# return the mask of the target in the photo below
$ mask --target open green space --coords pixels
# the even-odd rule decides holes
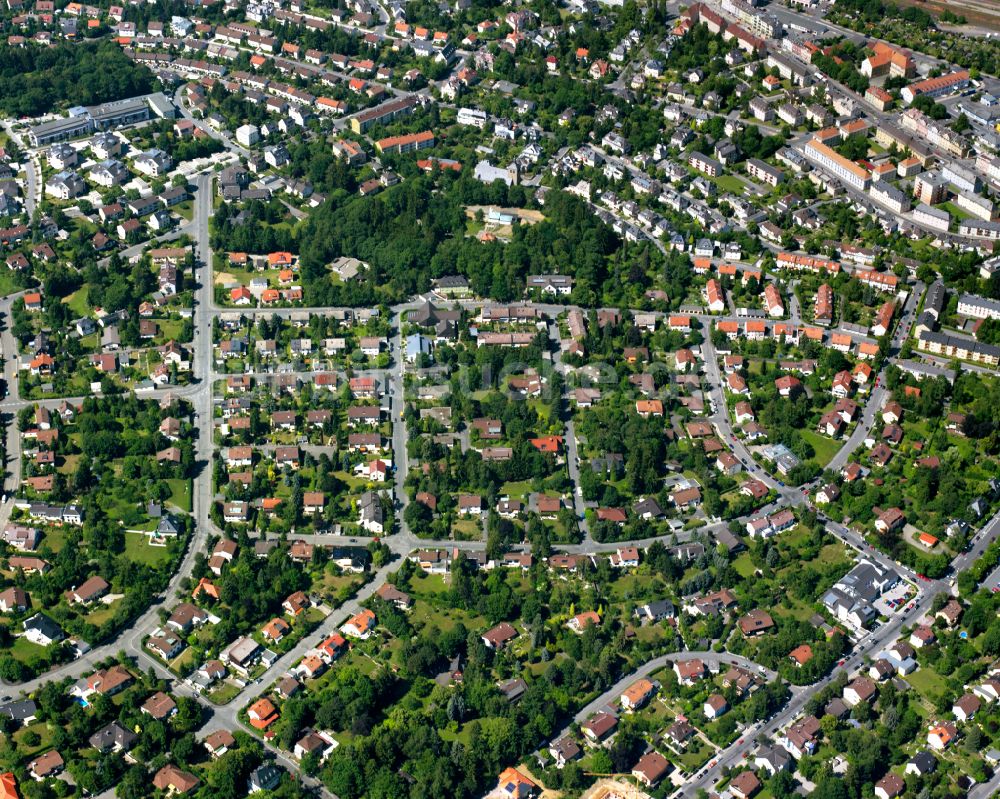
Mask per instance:
[[[79,289],[61,300],[71,311],[74,317],[83,317],[89,315],[91,309],[88,299],[88,286],[84,285]]]
[[[191,480],[184,478],[168,478],[166,481],[171,490],[171,494],[168,502],[176,507],[183,512],[190,513],[192,508],[191,485]]]
[[[712,179],[715,184],[723,191],[738,195],[742,195],[748,185],[736,175],[721,175]]]
[[[147,537],[140,533],[126,533],[125,546],[125,555],[132,561],[145,564],[155,568],[167,563],[170,557],[168,548],[164,546],[151,546]]]
[[[219,705],[224,705],[229,703],[239,695],[241,690],[238,686],[230,682],[223,682],[219,687],[207,694],[207,698],[214,704]]]
[[[815,452],[814,460],[821,466],[826,466],[833,458],[842,446],[842,442],[824,436],[813,430],[804,429],[799,432],[803,439],[807,441],[813,448]]]

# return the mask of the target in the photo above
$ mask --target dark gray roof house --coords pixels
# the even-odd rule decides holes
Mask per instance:
[[[282,769],[272,764],[264,764],[255,769],[250,775],[248,787],[250,793],[274,789],[280,781],[282,776]]]
[[[25,700],[8,702],[0,705],[0,715],[8,717],[17,722],[24,724],[30,723],[35,718],[37,711],[37,704],[31,699]]]
[[[156,532],[161,536],[166,535],[175,536],[179,534],[181,529],[180,524],[177,519],[168,513],[162,516],[159,521]]]
[[[914,774],[921,776],[935,772],[937,765],[937,760],[933,754],[927,750],[921,750],[912,757],[907,763],[905,770],[906,774]]]
[[[59,625],[49,617],[41,613],[39,613],[24,622],[25,637],[34,643],[45,646],[63,639],[65,634]]]
[[[527,685],[523,679],[519,678],[515,678],[498,684],[498,688],[504,695],[509,702],[515,702],[519,700],[527,690]]]
[[[102,752],[113,751],[129,751],[138,738],[137,734],[123,727],[116,719],[97,732],[88,739],[91,746]]]

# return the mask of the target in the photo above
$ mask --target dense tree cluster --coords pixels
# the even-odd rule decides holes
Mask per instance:
[[[59,104],[90,105],[136,96],[153,91],[155,84],[154,77],[148,69],[129,60],[117,43],[110,39],[97,42],[60,42],[48,47],[0,47],[0,109],[7,117],[38,116],[50,111]]]
[[[466,175],[438,177],[447,183],[442,190],[434,191],[435,175],[420,175],[375,197],[350,197],[342,203],[329,202],[310,217],[301,234],[301,260],[307,304],[339,304],[393,300],[429,290],[432,278],[454,274],[466,275],[476,293],[506,302],[522,296],[527,274],[557,272],[573,274],[576,280],[573,299],[583,304],[596,304],[612,268],[627,271],[638,257],[655,269],[659,255],[636,247],[630,249],[576,197],[558,192],[549,192],[543,211],[546,220],[533,225],[516,225],[511,243],[481,242],[466,235],[467,218],[463,206],[479,204],[525,207],[531,205],[522,187],[507,187],[500,183],[484,185]],[[326,264],[339,255],[352,255],[372,265],[367,281],[337,284],[330,280]]]

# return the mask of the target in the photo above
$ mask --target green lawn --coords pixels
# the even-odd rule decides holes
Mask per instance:
[[[207,698],[216,705],[224,705],[230,702],[239,695],[241,689],[237,686],[229,682],[225,682],[213,691],[207,694]]]
[[[745,182],[735,175],[722,175],[713,179],[716,185],[723,191],[738,195],[742,195],[747,185]]]
[[[196,658],[196,649],[189,647],[168,664],[171,670],[180,675],[185,675],[194,670],[197,665]]]
[[[51,730],[46,722],[39,721],[22,728],[13,734],[13,740],[17,744],[18,754],[26,757],[30,757],[51,747],[52,736],[53,730]],[[36,733],[40,739],[38,744],[34,746],[27,746],[23,741],[30,732]]]
[[[468,747],[471,740],[471,733],[472,729],[471,725],[462,725],[460,729],[456,732],[448,728],[441,729],[438,731],[441,738],[446,742],[451,743],[457,741]]]
[[[12,646],[9,651],[13,658],[25,663],[34,657],[44,654],[45,648],[32,643],[22,636],[15,638]]]
[[[75,292],[62,299],[63,304],[67,305],[74,317],[83,317],[89,315],[91,309],[87,298],[88,292],[88,286],[84,285]]]
[[[679,755],[675,754],[671,754],[670,759],[686,771],[690,773],[698,770],[702,765],[708,761],[715,751],[701,741],[694,741]]]
[[[9,269],[0,270],[0,296],[5,296],[19,291],[22,287],[17,285],[13,278],[13,271]]]
[[[513,499],[521,499],[526,503],[529,495],[532,491],[531,485],[531,481],[526,481],[509,482],[504,484],[497,495],[504,495],[509,496]]]
[[[132,561],[145,564],[155,568],[159,567],[167,563],[170,557],[167,547],[152,546],[148,543],[148,539],[145,535],[138,533],[126,533],[125,546],[125,555]]]
[[[452,527],[452,534],[455,540],[467,540],[465,541],[480,540],[483,538],[483,529],[481,521],[475,517],[470,518],[459,518],[454,521]]]
[[[940,204],[938,207],[948,212],[951,216],[953,221],[959,222],[970,217],[970,213],[964,210],[952,202],[948,201]]]
[[[815,451],[814,460],[821,466],[825,466],[836,454],[842,446],[841,442],[826,437],[812,430],[801,430],[800,432],[803,438],[812,446]]]
[[[58,471],[64,474],[74,474],[75,472],[81,456],[74,454],[64,456],[62,465],[57,468]]]
[[[904,678],[917,692],[925,700],[932,701],[931,697],[939,695],[943,693],[947,690],[947,684],[946,679],[930,668],[922,667]]]
[[[193,218],[193,201],[188,200],[173,207],[173,211],[177,213],[187,221],[190,222]]]
[[[732,565],[736,572],[745,578],[749,578],[753,576],[755,569],[750,557],[749,553],[743,552],[734,560]]]
[[[184,324],[183,320],[177,319],[166,319],[157,321],[160,330],[160,334],[165,341],[176,340],[180,338]]]
[[[168,502],[176,507],[183,512],[190,513],[192,509],[191,482],[189,479],[179,478],[171,478],[166,481],[171,490],[171,495]]]
[[[92,611],[85,616],[85,621],[98,627],[110,620],[114,616],[115,612],[114,602],[111,606],[101,603]]]
[[[45,530],[43,540],[45,544],[51,548],[54,553],[60,552],[64,546],[67,539],[67,530],[64,528],[53,528]]]

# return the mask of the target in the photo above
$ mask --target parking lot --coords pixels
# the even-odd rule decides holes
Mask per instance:
[[[876,600],[873,604],[877,611],[883,616],[890,617],[903,608],[917,597],[917,592],[913,585],[901,580],[899,583]]]

